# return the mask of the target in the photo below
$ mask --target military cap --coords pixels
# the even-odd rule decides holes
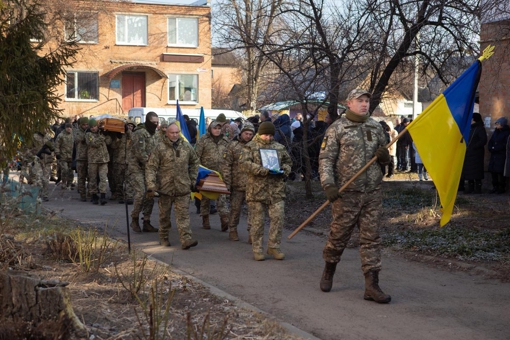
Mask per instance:
[[[349,93],[347,97],[347,101],[349,101],[353,99],[356,99],[362,96],[363,95],[367,95],[370,99],[371,97],[371,93],[361,89],[354,89]]]

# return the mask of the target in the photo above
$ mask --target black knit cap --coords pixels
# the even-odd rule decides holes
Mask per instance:
[[[260,135],[266,134],[273,135],[274,137],[275,131],[275,127],[273,123],[268,121],[261,123],[260,125],[257,132]]]

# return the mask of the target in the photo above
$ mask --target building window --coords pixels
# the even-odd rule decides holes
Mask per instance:
[[[168,18],[168,46],[198,47],[198,18]]]
[[[66,79],[66,99],[71,100],[90,100],[97,101],[99,98],[98,94],[99,92],[98,86],[99,82],[99,74],[96,72],[71,72],[67,72]]]
[[[174,102],[178,100],[183,103],[198,103],[198,75],[188,74],[169,74],[169,102]]]
[[[79,43],[98,43],[98,20],[97,13],[76,13],[69,17],[65,22],[65,36],[66,40],[71,41],[75,41]]]
[[[147,16],[141,15],[117,15],[116,20],[116,43],[122,45],[147,45],[148,38],[147,29],[148,25],[148,21]]]

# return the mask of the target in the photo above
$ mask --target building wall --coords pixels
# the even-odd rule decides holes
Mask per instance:
[[[97,44],[80,44],[81,49],[74,65],[68,70],[81,71],[95,71],[99,73],[100,90],[99,101],[73,101],[65,98],[65,84],[59,88],[64,100],[60,106],[64,111],[65,117],[85,112],[86,115],[91,115],[108,113],[119,114],[122,103],[122,88],[110,88],[110,80],[116,80],[121,81],[122,71],[113,78],[109,79],[108,72],[122,65],[138,63],[148,66],[135,69],[129,69],[125,72],[144,72],[146,79],[146,107],[162,107],[173,108],[176,104],[168,104],[168,79],[162,77],[149,67],[156,68],[165,74],[174,73],[182,74],[189,73],[198,75],[198,103],[192,105],[180,104],[185,108],[211,108],[211,44],[210,21],[210,7],[140,4],[104,1],[84,1],[79,4],[84,8],[91,8],[98,13],[98,25],[99,35]],[[116,14],[137,14],[148,15],[148,46],[134,46],[116,45]],[[168,16],[197,17],[199,24],[199,42],[197,48],[167,47],[167,20]],[[162,61],[162,53],[189,55],[203,55],[203,62],[168,62]]]
[[[213,69],[212,76],[212,89],[213,101],[212,105],[216,107],[213,108],[225,108],[226,103],[230,109],[232,108],[233,102],[233,98],[229,98],[229,94],[235,84],[240,84],[242,81],[242,74],[240,69],[236,67],[226,66],[214,66],[213,64],[212,69]]]

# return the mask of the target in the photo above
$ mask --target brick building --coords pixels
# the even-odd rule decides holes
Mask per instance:
[[[174,108],[178,99],[182,108],[191,109],[203,107],[207,109],[211,108],[211,57],[210,6],[206,0],[191,5],[171,5],[149,0],[117,1],[100,1],[89,0],[75,2],[66,19],[64,33],[68,39],[77,39],[81,49],[76,61],[71,68],[67,69],[66,84],[59,89],[64,99],[60,108],[64,109],[64,115],[70,116],[82,113],[92,115],[108,113],[113,114],[126,114],[129,109],[136,106]]]

